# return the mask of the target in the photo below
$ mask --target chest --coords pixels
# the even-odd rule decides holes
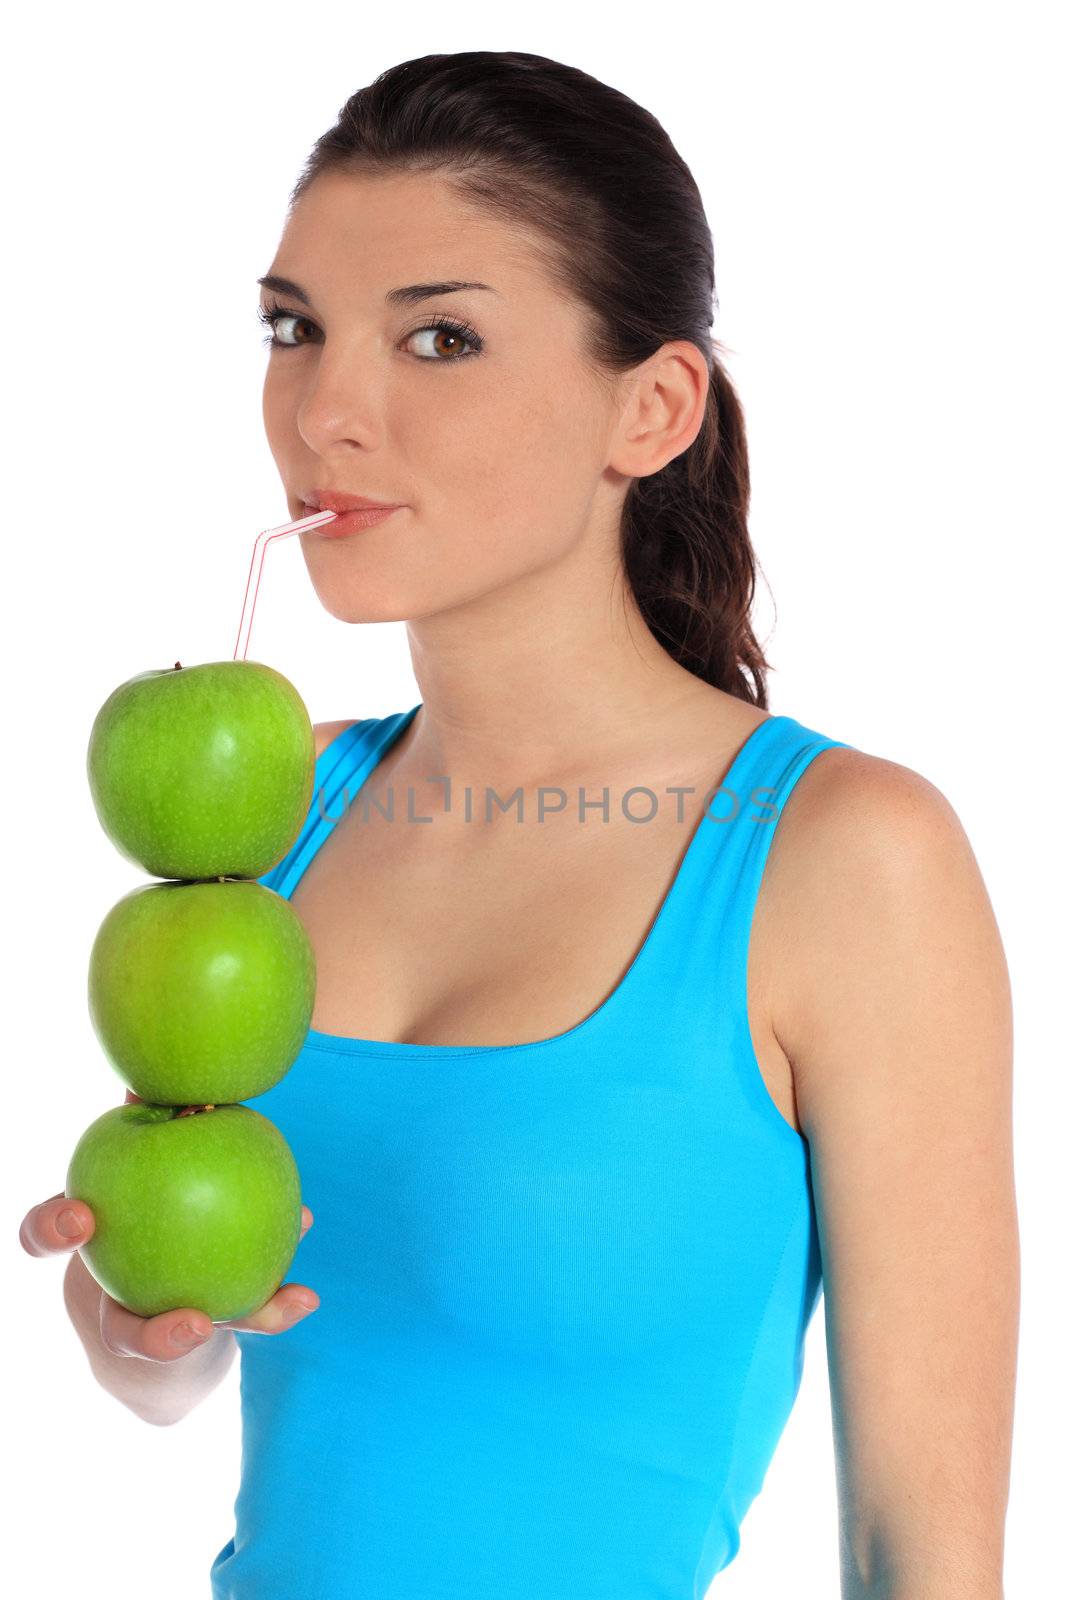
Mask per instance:
[[[651,821],[632,822],[613,808],[607,823],[590,811],[585,819],[502,815],[469,821],[455,810],[425,822],[408,822],[405,807],[394,804],[392,821],[356,799],[339,820],[294,890],[291,903],[308,933],[317,959],[317,989],[312,1025],[318,1031],[352,1038],[443,1045],[515,1044],[544,1039],[573,1028],[604,1003],[633,963],[667,895],[702,814],[697,800],[721,776],[721,769],[710,770],[679,818],[676,802],[661,804]],[[747,979],[750,1029],[760,1070],[773,1101],[791,1126],[798,1128],[790,1063],[776,1040],[771,1021],[774,951],[782,948],[783,896],[760,893],[751,933]]]

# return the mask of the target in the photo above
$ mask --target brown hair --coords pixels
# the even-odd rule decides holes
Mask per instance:
[[[318,139],[291,194],[291,205],[325,171],[371,174],[414,171],[439,172],[461,196],[518,229],[562,295],[583,303],[591,328],[589,358],[609,380],[648,359],[667,340],[690,340],[707,360],[710,382],[701,430],[688,449],[651,476],[633,479],[621,515],[621,555],[627,580],[650,630],[676,661],[704,681],[766,709],[766,661],[749,621],[758,565],[748,535],[749,469],[743,410],[709,335],[715,303],[713,242],[696,182],[655,116],[618,91],[576,68],[524,52],[469,51],[424,56],[392,66],[346,100],[334,125]]]

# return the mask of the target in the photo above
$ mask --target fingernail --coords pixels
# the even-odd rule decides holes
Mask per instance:
[[[65,1238],[72,1239],[79,1237],[83,1230],[77,1214],[71,1209],[65,1209],[58,1216],[56,1222],[57,1231]]]
[[[310,1306],[297,1303],[293,1303],[286,1308],[284,1315],[284,1321],[287,1323],[294,1323],[310,1313],[314,1308]]]
[[[191,1346],[204,1341],[207,1336],[193,1328],[190,1324],[184,1323],[175,1327],[171,1333],[171,1341],[174,1345],[182,1347]]]

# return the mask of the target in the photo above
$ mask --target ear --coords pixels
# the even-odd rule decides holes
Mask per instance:
[[[609,465],[625,477],[651,476],[685,451],[696,438],[703,423],[711,377],[706,359],[692,341],[671,341],[663,344],[657,352],[629,376],[627,401],[617,422]]]

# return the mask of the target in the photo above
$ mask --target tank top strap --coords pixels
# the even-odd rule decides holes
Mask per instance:
[[[312,860],[385,752],[421,708],[419,704],[409,710],[391,714],[383,718],[362,719],[353,723],[330,741],[316,761],[311,804],[302,827],[290,850],[265,876],[255,880],[289,898]]]
[[[718,787],[709,794],[688,795],[702,815],[632,971],[627,1003],[639,1013],[651,1004],[658,1015],[665,1009],[667,1024],[682,1028],[695,1042],[703,1034],[727,1048],[748,1046],[747,964],[750,933],[763,872],[778,821],[795,785],[814,758],[827,748],[851,746],[813,730],[787,715],[774,715],[758,725],[741,748]],[[739,1039],[732,1038],[731,1029],[741,1030]]]
[[[764,726],[764,738],[749,752],[731,786],[737,797],[737,804],[721,814],[734,816],[730,823],[709,827],[700,869],[693,877],[703,879],[704,935],[711,944],[709,972],[713,974],[717,1013],[740,1031],[739,1048],[743,1053],[751,1049],[748,1012],[748,960],[751,931],[758,897],[774,834],[796,784],[816,757],[828,748],[853,748],[844,741],[831,738],[785,715]],[[763,1090],[757,1087],[762,1106],[767,1102]]]
[[[678,883],[681,916],[687,924],[717,912],[724,926],[747,922],[753,911],[775,830],[793,789],[814,758],[826,748],[845,747],[845,742],[830,738],[785,715],[776,715],[759,725],[740,750],[724,779],[711,796],[695,796],[695,801],[705,812],[691,843],[692,862],[685,862],[685,876]]]

